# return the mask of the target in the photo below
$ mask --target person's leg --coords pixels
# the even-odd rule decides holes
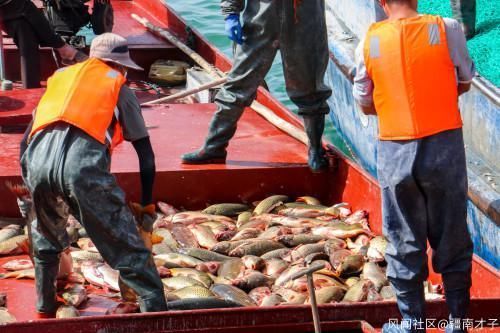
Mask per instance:
[[[425,198],[418,185],[413,175],[414,166],[420,143],[417,139],[410,141],[380,141],[378,145],[378,158],[377,163],[378,177],[382,191],[383,232],[388,241],[388,245],[386,251],[387,275],[396,293],[398,306],[404,321],[402,326],[384,325],[384,331],[396,331],[401,332],[416,331],[421,321],[425,319],[425,303],[423,282],[427,279],[428,274],[426,250],[427,246],[427,222]]]
[[[41,79],[40,68],[39,41],[32,26],[28,23],[24,17],[21,18],[4,21],[3,23],[4,29],[13,39],[19,50],[21,66],[21,76],[24,88],[28,89],[33,88],[39,88]]]
[[[255,98],[258,87],[262,83],[272,64],[278,48],[278,37],[279,17],[276,11],[276,1],[265,1],[256,0],[248,2],[243,15],[243,35],[245,39],[243,45],[237,45],[233,67],[228,75],[228,80],[216,96],[215,101],[217,105],[217,110],[211,121],[207,138],[202,148],[196,152],[183,155],[182,159],[184,163],[217,163],[224,162],[226,157],[226,148],[230,140],[236,132],[237,122],[241,116],[245,107],[250,105]]]
[[[442,274],[447,304],[448,304],[451,318],[461,320],[466,318],[470,298],[469,291],[471,284],[471,274],[473,246],[466,222],[467,212],[467,171],[463,138],[461,129],[442,132],[427,138],[423,141],[421,153],[416,169],[415,175],[427,200],[428,230],[429,242],[433,250],[433,270]],[[459,329],[455,330],[447,329],[454,332],[463,332]]]
[[[146,312],[163,311],[167,309],[162,284],[151,255],[139,235],[134,218],[125,201],[125,195],[117,184],[113,175],[109,172],[110,158],[105,147],[78,129],[72,128],[73,136],[65,158],[64,171],[62,177],[70,200],[69,204],[72,212],[76,215],[106,262],[113,268],[119,270],[121,279],[138,294],[141,311]]]
[[[47,19],[33,3],[29,1],[24,10],[24,14],[26,21],[30,23],[37,37],[40,46],[55,48],[63,61],[70,63],[75,60],[79,61],[83,61],[86,56],[82,53],[78,54],[78,59],[74,59],[77,57],[77,50],[64,42],[64,41],[54,30]]]
[[[31,239],[33,250],[36,281],[37,301],[37,312],[42,313],[53,314],[57,310],[56,293],[56,279],[58,275],[61,255],[64,249],[69,246],[69,238],[66,231],[66,224],[68,215],[66,206],[62,198],[51,194],[48,188],[42,185],[34,188],[33,194],[37,218],[31,225]]]
[[[29,1],[24,10],[24,15],[25,19],[33,28],[35,32],[39,42],[41,46],[49,47],[57,49],[63,47],[65,43],[60,36],[56,34],[46,17],[43,14],[35,5],[35,4]]]
[[[65,229],[68,215],[67,206],[62,197],[58,194],[59,190],[56,181],[57,170],[59,162],[58,154],[51,153],[54,142],[50,134],[46,137],[43,132],[35,142],[31,143],[22,159],[23,178],[31,193],[36,215],[36,219],[31,223],[30,240],[33,251],[37,298],[37,311],[42,314],[54,315],[57,309],[56,294],[56,280],[59,270],[59,264],[61,253],[70,243]]]
[[[453,14],[453,17],[459,21],[462,25],[464,29],[465,34],[468,39],[472,38],[475,34],[476,16],[476,0],[450,0]]]
[[[290,98],[299,107],[299,115],[303,116],[305,127],[309,140],[309,165],[314,172],[329,166],[322,145],[322,137],[325,121],[325,115],[329,113],[329,108],[326,101],[331,96],[331,89],[323,82],[329,59],[329,55],[325,17],[324,0],[301,1],[296,9],[292,1],[283,1],[282,6],[284,21],[281,32],[280,43],[287,92]]]

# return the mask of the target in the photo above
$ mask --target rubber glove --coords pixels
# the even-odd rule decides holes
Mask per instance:
[[[132,212],[138,223],[140,228],[141,228],[146,232],[152,232],[154,222],[156,218],[156,209],[154,204],[146,205],[148,206],[143,206],[137,203],[130,203],[130,207]]]
[[[229,39],[241,45],[243,42],[242,29],[240,21],[240,15],[238,14],[231,14],[226,17],[225,22],[225,32]]]

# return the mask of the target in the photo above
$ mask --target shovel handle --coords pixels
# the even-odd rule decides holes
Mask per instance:
[[[321,333],[321,331],[320,318],[316,299],[314,283],[312,273],[308,273],[310,274],[307,274],[307,280],[309,295],[310,300],[313,319],[313,321],[315,333]]]
[[[293,274],[289,277],[288,281],[297,279],[305,275],[309,275],[317,271],[325,268],[325,264],[317,263],[316,263]]]

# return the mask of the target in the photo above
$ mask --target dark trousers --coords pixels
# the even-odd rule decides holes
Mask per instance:
[[[41,74],[40,73],[40,63],[39,46],[45,46],[55,48],[59,48],[64,46],[64,42],[54,31],[45,17],[35,5],[31,1],[25,0],[15,0],[0,8],[0,25],[13,39],[18,48],[20,53],[21,71],[21,75],[24,88],[36,88],[40,87]]]
[[[395,290],[403,317],[424,318],[423,282],[428,278],[427,253],[427,241],[432,249],[432,265],[435,272],[442,274],[444,286],[450,311],[455,318],[464,318],[456,309],[459,297],[453,297],[454,292],[460,294],[464,304],[460,311],[467,312],[467,297],[471,282],[471,271],[473,247],[466,221],[467,185],[467,172],[462,129],[446,131],[416,140],[398,141],[379,141],[377,163],[378,177],[382,190],[383,214],[383,231],[388,241],[386,253],[387,275]]]

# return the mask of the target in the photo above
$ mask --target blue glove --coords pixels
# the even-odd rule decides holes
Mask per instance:
[[[225,22],[225,32],[229,39],[241,45],[243,42],[242,29],[240,21],[240,17],[239,14],[231,14],[226,17]]]

